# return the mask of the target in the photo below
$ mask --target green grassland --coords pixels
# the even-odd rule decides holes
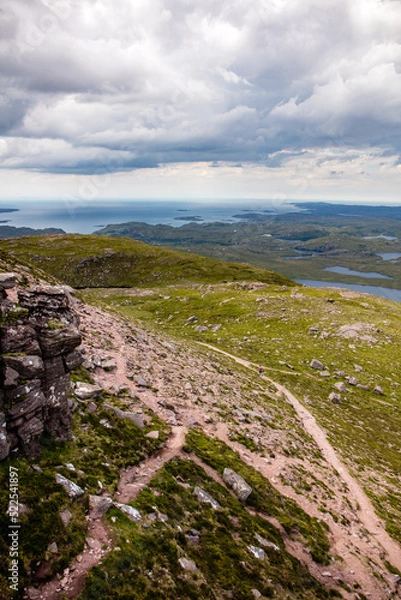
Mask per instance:
[[[55,236],[40,236],[0,241],[0,249],[18,260],[25,261],[76,288],[89,287],[127,287],[170,283],[183,281],[206,282],[249,280],[256,280],[271,283],[292,284],[291,280],[281,275],[247,265],[231,264],[194,255],[153,247],[130,239],[120,238],[111,240],[107,237],[82,235],[59,235]]]

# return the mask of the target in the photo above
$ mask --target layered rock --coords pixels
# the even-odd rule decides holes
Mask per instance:
[[[79,319],[73,308],[70,294],[61,287],[38,285],[25,289],[17,288],[17,276],[12,273],[0,273],[0,461],[14,451],[30,455],[39,452],[39,439],[43,432],[58,440],[69,440],[72,434],[71,411],[68,404],[68,392],[70,384],[70,372],[84,361],[78,348],[82,340],[78,329]]]

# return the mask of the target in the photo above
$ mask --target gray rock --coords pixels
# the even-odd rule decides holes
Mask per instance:
[[[53,542],[48,545],[47,550],[53,554],[57,554],[58,552],[58,547],[56,542]]]
[[[316,359],[312,359],[312,360],[310,363],[310,367],[314,369],[322,371],[323,369],[324,371],[324,366],[320,361]]]
[[[265,547],[269,547],[273,549],[278,552],[282,549],[272,542],[267,540],[261,536],[257,533],[255,533],[255,536],[257,540],[260,545]]]
[[[155,430],[154,431],[150,431],[149,433],[144,436],[151,439],[159,439],[159,431]]]
[[[71,520],[73,516],[70,510],[68,509],[64,509],[64,510],[59,512],[59,515],[65,527],[67,527]]]
[[[232,488],[234,492],[240,500],[244,501],[248,498],[252,491],[252,489],[241,476],[229,468],[225,468],[223,472],[223,480]]]
[[[99,386],[95,384],[90,384],[82,382],[76,382],[74,389],[74,393],[77,398],[81,400],[85,400],[93,398],[97,398],[101,396],[103,389]]]
[[[10,289],[16,286],[17,282],[17,276],[15,273],[9,272],[5,272],[7,273],[0,273],[0,289]]]
[[[113,505],[127,516],[130,520],[135,521],[139,521],[143,518],[142,517],[139,511],[135,508],[129,505],[119,503],[114,501]]]
[[[181,557],[178,561],[181,567],[186,570],[197,571],[198,569],[195,562],[184,557]]]
[[[56,482],[63,486],[68,496],[73,500],[79,497],[84,494],[84,490],[79,486],[62,475],[57,473],[56,474]]]
[[[252,545],[249,545],[248,548],[253,555],[260,560],[265,560],[265,553],[263,549]]]
[[[255,599],[257,600],[263,597],[262,596],[262,595],[260,591],[254,588],[254,589],[251,590],[252,593]]]
[[[4,363],[16,371],[22,379],[30,379],[40,377],[44,371],[44,366],[41,357],[37,355],[30,355],[18,354],[16,355],[12,355],[4,356]]]
[[[66,371],[69,372],[73,370],[78,368],[84,361],[84,358],[79,349],[76,349],[71,352],[63,356],[64,363]]]
[[[356,386],[358,382],[356,378],[354,377],[348,377],[347,380],[349,385],[354,386]]]
[[[379,386],[377,384],[373,390],[373,392],[379,395],[384,395],[384,393],[383,389]]]
[[[361,389],[367,391],[371,390],[370,389],[369,386],[361,384],[357,384],[356,388]]]
[[[319,375],[322,377],[330,377],[330,372],[326,370],[322,371],[320,371]]]
[[[141,387],[149,387],[148,384],[142,376],[138,375],[134,377],[137,385]]]
[[[128,419],[134,422],[139,428],[143,429],[145,425],[144,420],[141,414],[123,411],[122,410],[107,403],[103,403],[103,407],[108,410],[112,410],[119,418],[124,419]]]
[[[42,600],[43,596],[42,597],[42,592],[36,588],[32,587],[26,590],[26,596],[28,600]]]
[[[201,488],[197,486],[196,486],[193,493],[198,499],[199,501],[210,504],[215,510],[217,510],[221,509],[221,507],[217,501],[210,495]]]
[[[89,499],[90,503],[91,510],[91,515],[93,519],[98,519],[102,518],[113,504],[112,498],[91,495]]]
[[[329,401],[335,404],[342,404],[342,399],[340,395],[336,393],[332,392],[329,396]]]
[[[87,407],[88,412],[90,412],[92,414],[96,412],[97,410],[97,406],[93,401],[89,401],[91,402],[88,402]]]
[[[185,324],[186,325],[188,325],[189,324],[198,322],[198,317],[194,316],[189,317],[186,321]]]
[[[112,360],[105,360],[101,362],[101,368],[107,372],[111,372],[115,370],[117,366],[115,362]]]
[[[334,384],[335,389],[339,392],[342,393],[344,393],[348,390],[343,382],[338,382]]]

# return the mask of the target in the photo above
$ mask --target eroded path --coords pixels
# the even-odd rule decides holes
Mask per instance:
[[[344,464],[339,458],[334,449],[328,440],[324,431],[317,423],[314,417],[286,387],[263,375],[262,378],[275,386],[278,392],[291,403],[301,420],[306,431],[312,436],[328,463],[337,470],[341,477],[347,485],[353,498],[360,506],[360,511],[359,518],[364,526],[376,539],[381,545],[387,554],[389,562],[399,570],[401,571],[401,547],[385,532],[385,524],[377,515],[371,502],[359,484],[351,475]],[[202,343],[202,345],[231,358],[241,365],[255,369],[255,364],[207,344]]]

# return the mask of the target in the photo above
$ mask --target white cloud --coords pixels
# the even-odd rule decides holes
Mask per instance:
[[[59,173],[67,172],[85,173],[94,172],[109,160],[110,168],[125,170],[168,164],[215,161],[246,164],[275,165],[270,177],[285,173],[288,156],[299,156],[301,150],[320,156],[323,165],[328,147],[341,149],[339,161],[350,164],[346,156],[349,149],[364,157],[385,151],[394,163],[401,148],[401,4],[392,0],[339,0],[333,4],[316,0],[145,0],[24,0],[10,0],[0,11],[0,32],[5,33],[0,44],[0,129],[7,143],[7,152],[0,153],[0,167]],[[338,166],[336,182],[346,172]],[[116,158],[124,152],[124,166]]]

